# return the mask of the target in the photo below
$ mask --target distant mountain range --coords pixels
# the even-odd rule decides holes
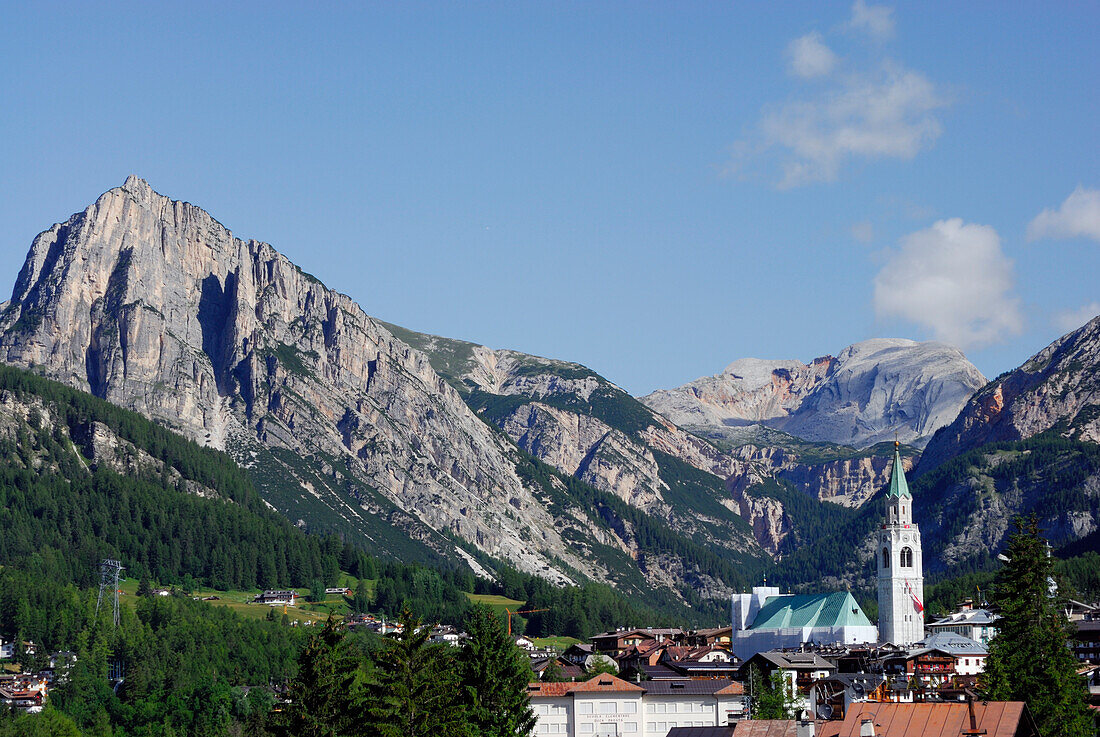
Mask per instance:
[[[944,461],[1011,428],[1055,427],[1065,414],[1075,442],[1096,442],[1095,361],[1095,341],[1081,350],[1057,349],[1020,369],[1043,380],[1000,378],[1001,420],[988,413],[990,386],[960,352],[945,345],[897,340],[865,341],[813,362],[740,360],[719,375],[637,399],[585,366],[419,333],[372,319],[350,297],[331,291],[265,243],[237,238],[202,209],[158,194],[133,176],[87,208],[35,238],[11,296],[0,312],[0,360],[33,370],[147,416],[203,444],[226,450],[250,473],[266,501],[302,528],[333,532],[382,556],[467,566],[485,576],[501,561],[556,582],[605,581],[656,603],[725,596],[771,566],[771,557],[809,549],[871,513],[866,504],[887,479],[888,453],[879,442],[902,438],[910,465],[932,433],[956,420],[929,443],[925,457]],[[1022,397],[1043,395],[1041,423]],[[1095,528],[1095,513],[1075,526],[1083,535]],[[1078,380],[1062,376],[1079,365]]]

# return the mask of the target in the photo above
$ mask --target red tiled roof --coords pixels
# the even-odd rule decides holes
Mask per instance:
[[[529,683],[527,692],[532,698],[541,697],[558,697],[576,693],[606,692],[611,693],[615,692],[644,693],[646,689],[609,674],[600,674],[584,682],[571,682],[549,683],[535,682]]]
[[[873,718],[877,737],[957,737],[970,728],[968,703],[871,703],[853,704],[842,722],[819,723],[818,737],[859,737],[862,719]],[[1024,702],[989,702],[973,703],[978,730],[984,730],[986,737],[1014,737],[1032,734],[1030,717],[1025,716]]]
[[[600,674],[585,682],[574,684],[571,692],[575,693],[580,692],[645,692],[644,688],[609,674]]]
[[[736,681],[716,692],[715,695],[743,695],[745,692],[743,684]]]
[[[567,695],[575,684],[570,682],[536,682],[529,683],[527,692],[530,697],[559,697]]]

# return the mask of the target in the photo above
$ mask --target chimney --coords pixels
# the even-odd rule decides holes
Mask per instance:
[[[798,722],[796,733],[797,737],[815,737],[816,733],[816,726],[814,720],[803,719]]]
[[[860,737],[875,737],[876,735],[873,719],[866,718],[861,720],[860,731]]]

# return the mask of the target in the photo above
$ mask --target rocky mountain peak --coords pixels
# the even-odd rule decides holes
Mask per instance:
[[[772,427],[813,442],[827,442],[863,448],[895,437],[909,444],[921,444],[937,429],[951,421],[964,402],[986,380],[959,350],[945,344],[898,339],[872,339],[846,347],[835,356],[818,357],[808,364],[795,360],[741,359],[732,363],[719,375],[701,378],[675,389],[656,391],[641,400],[676,423],[710,437],[740,444],[754,425]]]
[[[1080,328],[1063,336],[1027,360],[1022,366],[995,379],[971,397],[953,422],[936,434],[927,447],[918,469],[921,474],[965,451],[987,443],[1022,440],[1056,428],[1066,437],[1100,443],[1100,315]]]

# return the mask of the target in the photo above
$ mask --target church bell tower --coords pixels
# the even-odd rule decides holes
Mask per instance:
[[[920,531],[912,520],[912,497],[907,485],[899,449],[899,443],[895,442],[895,451],[889,489],[886,500],[886,516],[879,533],[877,551],[879,626],[880,641],[900,645],[910,645],[924,639],[923,573]]]

